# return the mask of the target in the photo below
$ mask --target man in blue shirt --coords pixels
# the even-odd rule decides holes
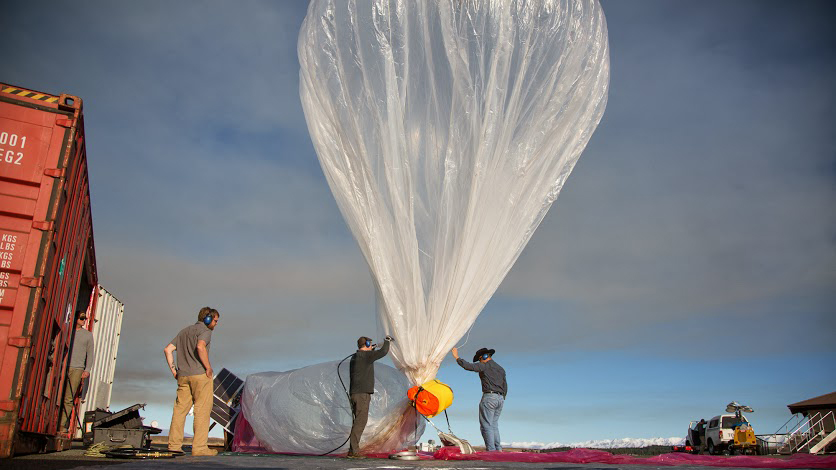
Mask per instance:
[[[458,364],[466,370],[474,371],[479,373],[483,393],[479,407],[480,430],[484,440],[487,451],[502,451],[498,426],[498,421],[504,404],[504,400],[507,395],[507,386],[505,370],[491,358],[496,350],[484,348],[479,349],[474,356],[473,363],[467,362],[459,357],[457,348],[452,348],[452,354]]]

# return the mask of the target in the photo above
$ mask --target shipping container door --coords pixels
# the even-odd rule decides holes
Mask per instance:
[[[64,384],[73,334],[73,314],[77,309],[88,307],[95,298],[93,293],[97,284],[93,243],[85,143],[80,100],[45,104],[30,96],[25,99],[4,94],[11,88],[0,85],[0,203],[0,457],[9,450],[9,442],[17,430],[44,435],[55,435],[58,429]]]

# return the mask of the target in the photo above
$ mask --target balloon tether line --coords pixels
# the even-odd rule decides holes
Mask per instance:
[[[470,327],[468,330],[464,343],[460,344],[462,345],[457,346],[457,349],[462,347],[466,344],[469,339],[470,333],[475,325],[475,321]]]

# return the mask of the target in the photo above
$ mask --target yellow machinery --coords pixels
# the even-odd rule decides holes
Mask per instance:
[[[747,423],[745,423],[734,429],[734,440],[733,449],[742,453],[757,453],[757,442],[754,431],[751,425]]]
[[[757,439],[754,431],[750,423],[742,417],[742,411],[753,412],[754,410],[750,407],[735,402],[731,402],[726,409],[727,412],[734,412],[738,420],[739,424],[734,427],[733,432],[733,441],[729,446],[729,453],[733,455],[734,453],[749,454],[759,454]]]

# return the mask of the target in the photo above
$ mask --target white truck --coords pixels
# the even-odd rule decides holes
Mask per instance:
[[[682,451],[696,453],[706,451],[710,454],[715,455],[721,453],[759,453],[757,439],[751,426],[743,412],[755,412],[752,408],[732,401],[726,408],[727,414],[716,415],[707,422],[705,420],[691,421],[686,435],[685,446],[674,446],[674,451]]]
[[[741,412],[734,414],[724,414],[713,417],[708,422],[705,429],[705,445],[708,453],[714,455],[725,452],[734,453],[740,449],[742,442],[735,442],[735,430],[739,427],[743,425],[749,426],[749,422]]]

